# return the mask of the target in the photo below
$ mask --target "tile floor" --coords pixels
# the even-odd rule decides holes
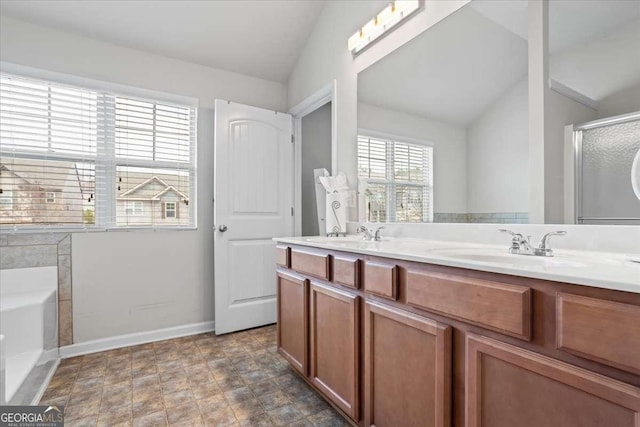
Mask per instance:
[[[276,326],[265,327],[218,337],[210,333],[119,349],[62,360],[40,403],[65,406],[65,426],[152,426],[173,425],[196,426],[345,426],[349,425],[333,409],[293,372],[276,351]]]

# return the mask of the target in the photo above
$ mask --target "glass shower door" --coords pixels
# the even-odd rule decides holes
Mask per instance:
[[[640,149],[640,112],[622,117],[618,117],[576,127],[574,136],[575,140],[577,168],[576,173],[576,222],[584,224],[640,224],[640,200],[634,191],[634,187],[632,173],[634,159]]]

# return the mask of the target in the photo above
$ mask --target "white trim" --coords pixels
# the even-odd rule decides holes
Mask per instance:
[[[576,154],[574,136],[574,125],[566,125],[564,128],[564,171],[563,175],[564,181],[564,224],[576,224],[575,207],[575,156]]]
[[[38,391],[32,400],[30,405],[38,405],[48,386],[60,363],[59,352],[57,348],[56,349],[50,350],[45,351],[45,357],[47,361],[55,359],[55,361],[50,368],[45,378]]]
[[[329,102],[331,102],[334,83],[332,83],[327,84],[311,95],[289,110],[289,114],[296,117],[303,117],[307,115]]]
[[[302,194],[301,183],[301,177],[302,173],[301,168],[302,118],[328,103],[331,102],[331,168],[330,173],[334,175],[338,172],[338,110],[337,87],[337,80],[333,80],[289,110],[293,118],[294,148],[294,235],[301,235],[301,215],[302,209],[301,198]]]
[[[434,147],[435,145],[433,142],[411,138],[399,135],[392,134],[384,132],[363,128],[358,128],[358,136],[370,137],[388,140],[392,140],[396,142],[402,142],[430,147]]]
[[[600,127],[608,126],[625,123],[627,122],[640,120],[640,111],[637,111],[616,116],[600,119],[585,123],[573,126],[575,131],[580,130],[580,131],[592,129]]]
[[[168,187],[158,193],[149,200],[160,200],[159,198],[170,190],[174,191],[176,193],[182,197],[183,199],[188,200],[188,197],[183,193],[178,190],[173,186],[168,186]]]
[[[62,359],[109,350],[152,342],[209,332],[214,331],[215,327],[214,321],[198,323],[134,333],[93,340],[61,347],[60,346],[59,353]]]
[[[549,81],[549,88],[554,91],[571,99],[585,106],[594,110],[598,109],[599,105],[598,101],[594,100],[571,88],[555,80],[550,78]]]
[[[127,196],[129,193],[133,192],[146,185],[150,182],[154,180],[154,179],[158,181],[163,185],[165,186],[165,190],[169,186],[166,182],[154,175],[143,182],[135,186],[121,195],[120,194],[119,198],[123,198]]]
[[[150,101],[155,101],[180,104],[194,108],[198,107],[198,99],[191,97],[135,87],[62,73],[36,68],[21,65],[4,61],[0,61],[0,72],[19,75],[36,79],[40,79],[54,81],[58,83],[76,86],[91,90],[114,92],[118,95],[125,95],[145,98]]]

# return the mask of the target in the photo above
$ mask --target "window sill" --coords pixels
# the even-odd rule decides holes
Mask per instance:
[[[92,228],[40,228],[19,229],[0,227],[0,234],[4,235],[23,234],[43,234],[66,233],[87,233],[110,232],[143,232],[184,231],[197,231],[198,227],[167,228],[155,227],[134,227],[112,228],[102,228],[98,227]]]

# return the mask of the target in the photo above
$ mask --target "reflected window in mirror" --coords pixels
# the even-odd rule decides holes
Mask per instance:
[[[358,138],[358,177],[366,182],[366,188],[364,192],[366,211],[366,220],[370,222],[433,222],[433,147],[426,144],[402,141],[395,137],[373,136],[361,132]]]

